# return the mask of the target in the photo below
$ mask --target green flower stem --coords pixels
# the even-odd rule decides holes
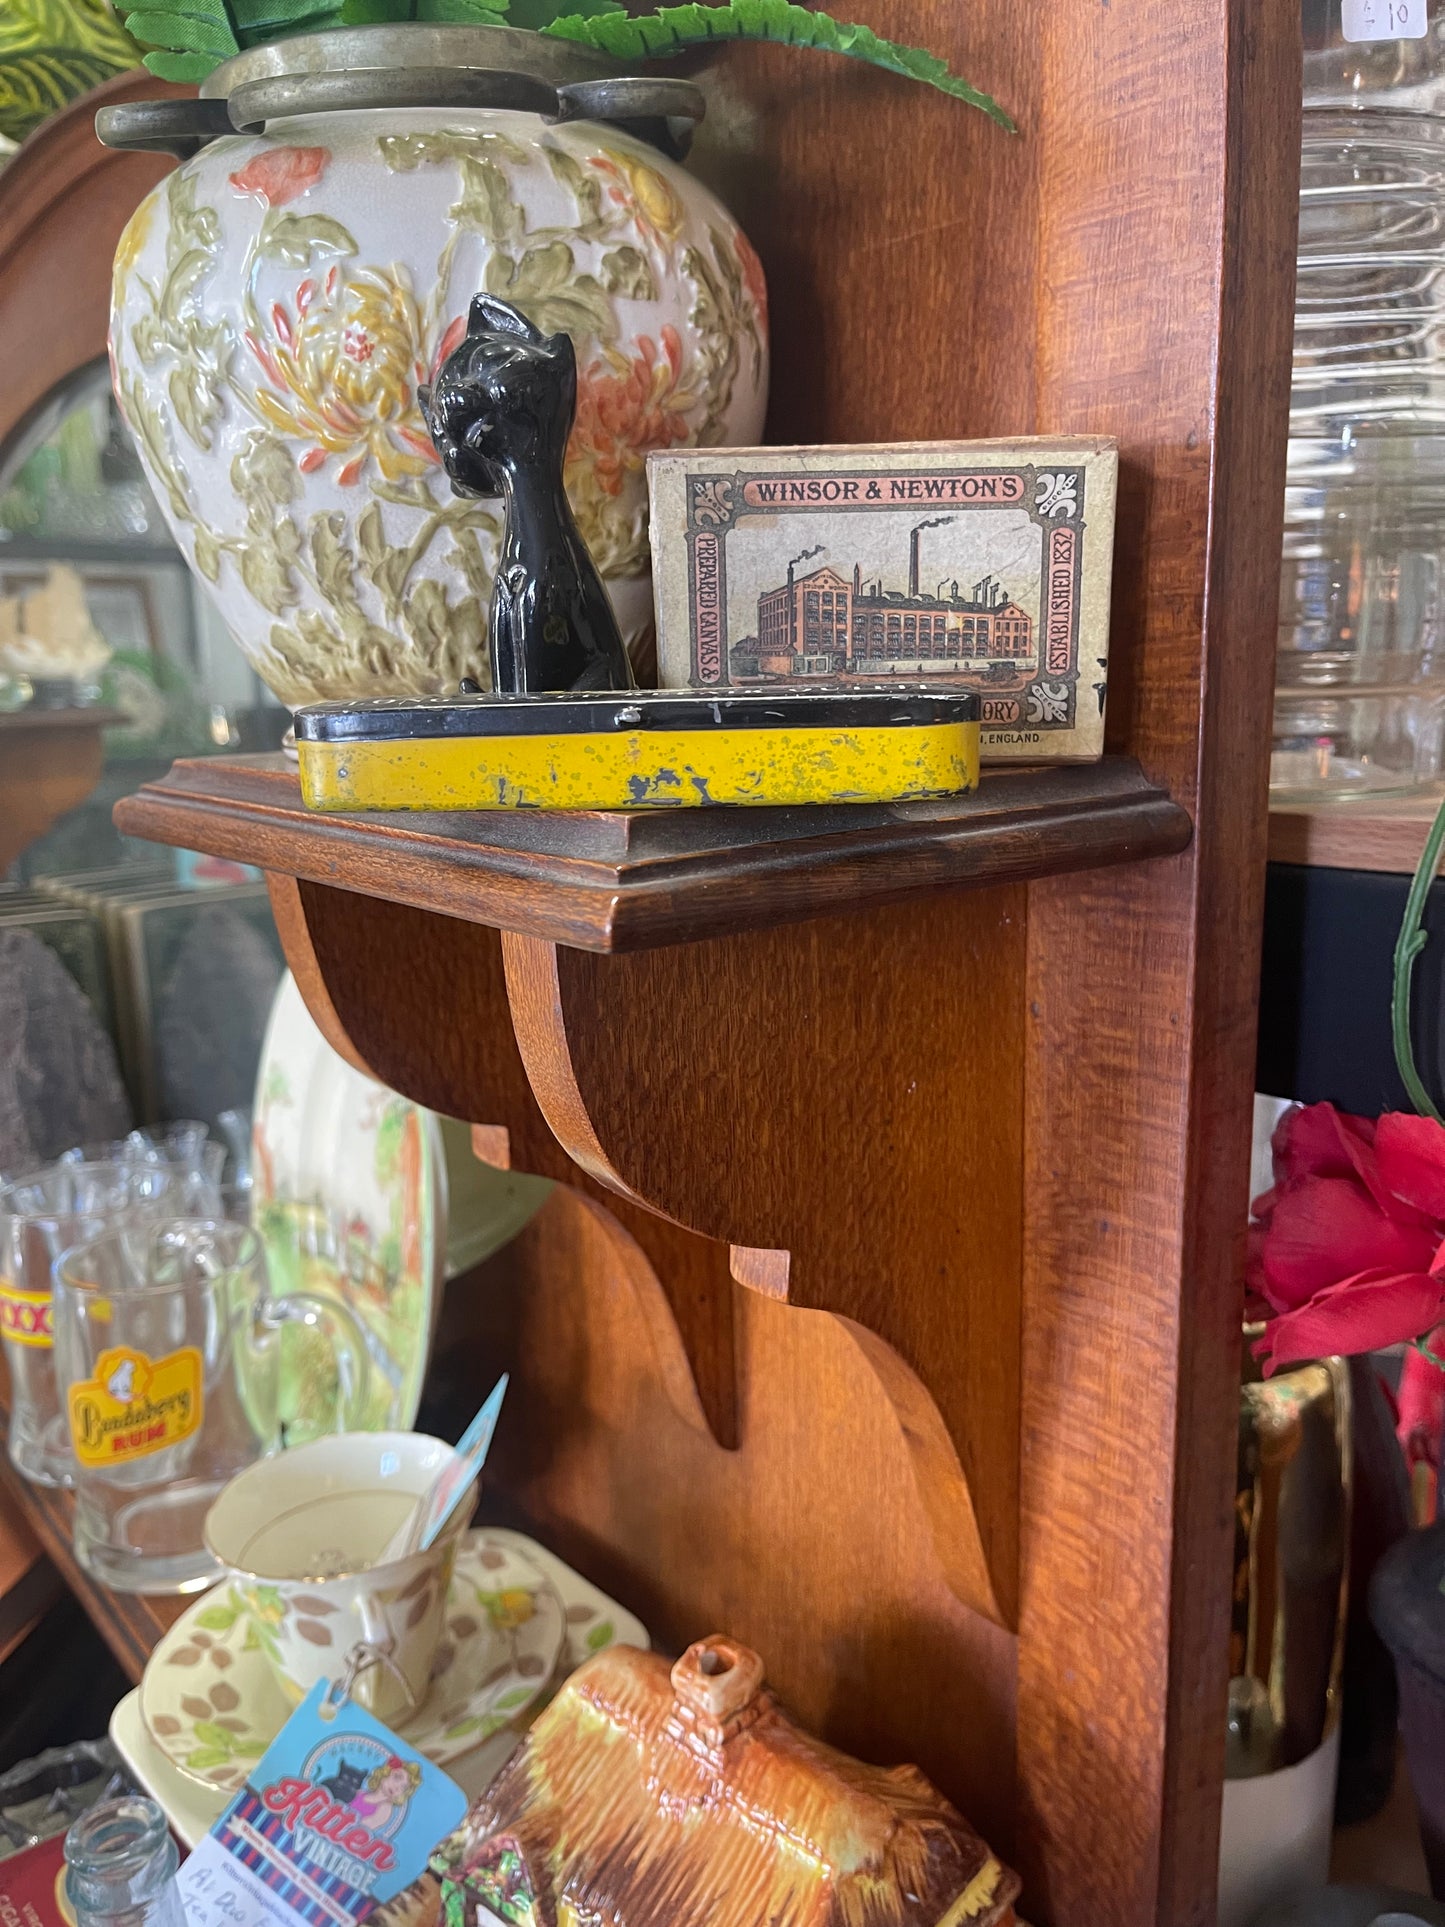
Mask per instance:
[[[1445,802],[1443,798],[1434,818],[1412,880],[1394,954],[1392,1008],[1392,1034],[1396,1066],[1416,1111],[1441,1124],[1445,1121],[1426,1088],[1415,1062],[1410,1028],[1414,967],[1428,940],[1423,925],[1424,908],[1438,868],[1445,837]]]

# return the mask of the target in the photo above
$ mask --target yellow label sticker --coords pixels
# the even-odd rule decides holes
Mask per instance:
[[[52,1344],[51,1297],[50,1292],[22,1289],[6,1278],[0,1276],[0,1339],[37,1348],[50,1348]]]
[[[196,1433],[203,1419],[202,1356],[195,1347],[185,1347],[154,1361],[145,1354],[123,1346],[105,1351],[97,1358],[94,1377],[69,1387],[68,1404],[72,1445],[79,1464],[92,1470],[127,1462],[178,1444]]]

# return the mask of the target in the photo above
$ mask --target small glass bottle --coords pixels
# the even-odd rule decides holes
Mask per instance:
[[[185,1913],[176,1877],[179,1856],[162,1811],[155,1802],[136,1793],[104,1801],[86,1811],[68,1830],[63,1848],[67,1867],[67,1895],[79,1927],[185,1927]]]

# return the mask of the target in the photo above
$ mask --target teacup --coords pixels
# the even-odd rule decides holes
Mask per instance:
[[[251,1466],[225,1487],[206,1514],[205,1546],[234,1576],[262,1649],[287,1695],[297,1704],[318,1680],[340,1680],[351,1670],[350,1697],[385,1721],[405,1718],[425,1697],[442,1627],[457,1545],[476,1503],[475,1484],[446,1531],[429,1549],[382,1565],[378,1561],[417,1500],[458,1456],[450,1445],[417,1433],[349,1433],[320,1439]]]

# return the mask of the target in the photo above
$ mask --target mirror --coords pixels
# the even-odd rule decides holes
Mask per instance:
[[[0,1148],[0,1167],[62,1151],[104,1091],[104,1130],[249,1109],[264,1026],[283,963],[263,880],[244,866],[122,838],[110,820],[115,800],[163,774],[175,758],[278,748],[291,719],[250,670],[202,593],[167,530],[111,394],[108,365],[102,357],[66,376],[0,447],[0,793],[53,794],[54,807],[37,811],[31,834],[11,839],[0,862],[0,973],[61,1054],[47,1079],[58,1104],[25,1106],[24,1144]],[[0,1098],[23,1072],[0,1043]],[[40,1034],[22,1011],[15,1035]]]

